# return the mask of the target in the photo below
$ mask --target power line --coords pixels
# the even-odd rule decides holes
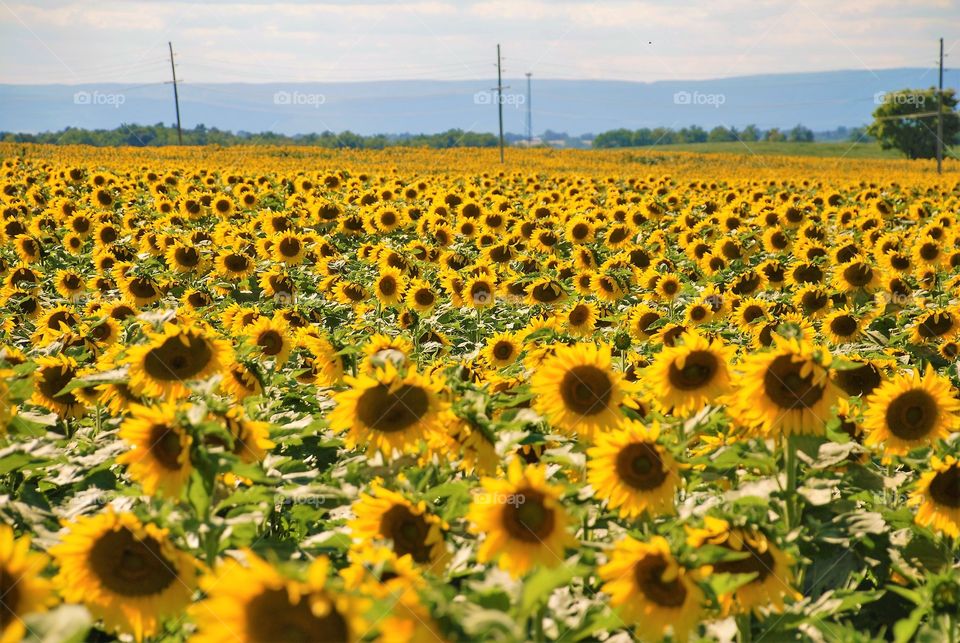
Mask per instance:
[[[174,56],[172,48],[172,42],[168,42],[170,57],[170,61],[174,94],[177,123],[178,144],[182,146],[182,133],[180,112],[179,105],[177,81],[176,77],[174,60]]]
[[[503,88],[502,83],[500,44],[497,44],[497,71],[498,75],[497,96],[497,101],[499,121],[499,135],[500,157],[501,163],[504,163],[504,142],[503,119],[503,96],[502,92]]]
[[[937,132],[936,138],[937,146],[937,170],[938,174],[942,174],[943,144],[943,100],[944,96],[943,91],[943,59],[944,55],[943,42],[942,36],[939,40],[939,73],[938,96],[938,109]]]

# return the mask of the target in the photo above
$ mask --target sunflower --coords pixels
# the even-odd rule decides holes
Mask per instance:
[[[868,433],[864,443],[867,446],[883,445],[885,458],[898,455],[905,455],[915,448],[931,445],[937,441],[945,438],[960,425],[960,402],[954,396],[954,391],[949,379],[936,373],[929,365],[923,376],[916,369],[905,374],[900,374],[880,385],[866,400],[866,409],[864,413],[864,428]]]
[[[489,338],[482,354],[484,358],[491,367],[502,369],[509,366],[515,362],[521,353],[522,347],[521,343],[517,340],[513,333],[505,332],[501,332]]]
[[[821,328],[822,332],[831,344],[840,345],[855,341],[860,335],[864,322],[869,322],[869,317],[858,316],[847,308],[841,308],[831,312],[824,317]]]
[[[167,322],[162,333],[148,332],[148,341],[144,344],[131,347],[125,362],[130,367],[130,385],[142,394],[154,397],[165,397],[177,398],[187,396],[190,392],[186,385],[187,381],[204,379],[221,370],[224,363],[230,361],[231,349],[225,340],[212,337],[200,327],[192,325],[182,327]]]
[[[364,346],[361,361],[364,367],[364,372],[371,374],[375,372],[378,367],[382,367],[388,362],[399,368],[410,362],[411,358],[414,354],[414,347],[412,343],[402,336],[391,336],[383,333],[379,333],[371,336]]]
[[[182,612],[189,602],[195,587],[198,563],[188,554],[179,550],[170,542],[166,530],[151,524],[143,524],[131,513],[117,513],[109,509],[95,516],[81,517],[66,526],[68,530],[61,543],[49,549],[60,569],[55,581],[66,601],[85,605],[94,617],[102,620],[108,631],[129,634],[139,641],[159,633],[161,622]]]
[[[486,308],[494,305],[495,301],[496,283],[494,279],[486,275],[479,275],[467,281],[463,287],[460,297],[466,306],[477,309]]]
[[[645,380],[650,382],[660,406],[666,412],[682,417],[699,410],[706,404],[729,392],[730,386],[729,365],[732,361],[735,349],[726,346],[720,340],[708,340],[696,332],[688,331],[682,335],[682,342],[670,347],[664,347],[647,370]]]
[[[596,431],[612,427],[620,422],[619,406],[625,393],[621,374],[612,369],[611,351],[608,346],[600,348],[592,344],[577,344],[569,346],[558,347],[553,355],[544,360],[531,379],[531,390],[535,396],[534,403],[536,409],[556,427],[564,431],[589,437]]]
[[[565,548],[574,546],[576,542],[567,530],[569,518],[561,502],[561,488],[547,483],[545,466],[524,465],[515,457],[508,466],[507,479],[481,478],[482,487],[471,503],[468,514],[471,532],[486,535],[477,552],[477,562],[484,563],[496,559],[500,567],[518,579],[535,566],[551,568],[563,564]]]
[[[381,269],[380,274],[375,282],[374,289],[376,297],[383,306],[392,306],[400,303],[403,299],[406,283],[404,278],[398,269],[391,267],[385,267]]]
[[[246,417],[242,407],[237,406],[229,409],[221,418],[233,439],[232,453],[247,463],[261,462],[275,445],[269,438],[269,424],[265,422],[252,420]]]
[[[920,344],[936,338],[949,338],[957,335],[960,330],[960,312],[955,307],[938,309],[924,313],[917,320],[911,330],[911,342]]]
[[[406,295],[406,302],[407,306],[420,313],[429,313],[435,306],[438,300],[437,293],[434,291],[429,283],[423,280],[418,279],[411,282]]]
[[[48,564],[47,556],[30,551],[30,539],[27,535],[15,540],[12,528],[4,524],[0,524],[0,643],[16,643],[22,640],[27,631],[23,619],[24,615],[45,611],[56,602],[51,583],[40,575]]]
[[[607,563],[599,567],[598,573],[604,584],[601,591],[610,595],[611,603],[636,630],[637,639],[651,641],[664,640],[669,629],[672,634],[671,640],[686,641],[699,624],[703,611],[704,594],[695,581],[695,575],[677,562],[671,553],[669,543],[661,536],[654,536],[646,543],[627,536],[615,544]]]
[[[257,372],[244,362],[233,361],[224,371],[220,386],[227,394],[231,395],[238,401],[250,396],[260,395],[263,391],[263,386]]]
[[[588,450],[587,480],[594,489],[598,498],[605,500],[610,509],[618,509],[621,517],[631,519],[646,513],[651,516],[656,516],[675,513],[674,498],[680,480],[677,471],[677,466],[672,457],[657,441],[660,431],[659,424],[653,423],[648,427],[639,421],[625,420],[621,427],[614,431],[598,434],[596,445]]]
[[[357,643],[368,630],[360,614],[364,605],[355,599],[334,593],[325,588],[330,561],[323,557],[315,559],[308,569],[306,582],[289,578],[247,549],[243,554],[245,565],[231,558],[221,563],[213,574],[204,577],[200,583],[207,597],[190,606],[187,613],[197,625],[197,633],[191,638],[192,643],[233,643],[240,641],[251,643],[274,643],[278,641],[303,641]]]
[[[302,235],[289,231],[276,234],[272,239],[272,244],[271,248],[274,260],[289,265],[297,265],[303,262],[306,254],[307,246]]]
[[[248,277],[255,271],[255,264],[252,258],[245,253],[235,250],[227,249],[219,252],[214,261],[216,273],[229,281],[239,281]]]
[[[35,359],[38,368],[34,373],[35,383],[33,393],[30,399],[31,403],[47,408],[64,418],[70,418],[77,417],[84,412],[85,406],[82,400],[72,391],[63,392],[64,388],[78,376],[78,365],[74,358],[62,354],[57,356],[42,356]]]
[[[556,279],[548,277],[543,277],[529,284],[528,288],[527,301],[532,305],[543,305],[547,306],[561,303],[566,300],[568,295],[562,283]]]
[[[792,558],[780,549],[762,532],[754,526],[732,527],[727,520],[706,516],[703,528],[688,528],[687,544],[696,548],[708,545],[717,546],[729,550],[731,557],[705,568],[713,573],[751,575],[752,579],[731,592],[720,596],[720,602],[724,614],[740,614],[763,609],[782,611],[784,607],[784,598],[791,597],[797,600],[803,597],[793,588]]]
[[[335,408],[329,413],[329,422],[332,429],[339,433],[347,433],[345,441],[349,449],[365,446],[370,454],[378,450],[389,458],[393,451],[414,452],[418,450],[421,440],[432,432],[443,432],[446,420],[448,404],[441,395],[442,385],[437,379],[411,371],[402,375],[393,364],[389,362],[372,373],[344,379],[350,388],[334,395]]]
[[[592,302],[582,301],[577,302],[560,316],[568,333],[575,336],[582,337],[586,337],[591,335],[596,327],[597,316],[597,306]]]
[[[258,347],[260,354],[266,359],[272,359],[278,368],[286,362],[292,349],[292,339],[289,333],[289,326],[281,314],[275,314],[271,317],[261,317],[246,331],[251,343]]]
[[[919,506],[915,521],[922,526],[929,526],[955,539],[960,538],[960,462],[951,454],[942,459],[934,455],[931,460],[931,470],[922,474],[908,502],[911,506]]]
[[[778,434],[822,434],[832,405],[837,395],[825,365],[829,363],[829,354],[804,341],[774,335],[774,350],[747,356],[740,367],[743,373],[733,408],[729,409],[740,423],[767,436]]]
[[[204,258],[199,248],[188,242],[178,241],[165,251],[165,257],[168,267],[176,273],[183,273],[200,272],[204,267]]]
[[[353,538],[360,545],[379,540],[388,540],[392,542],[392,550],[398,557],[409,556],[418,564],[426,565],[432,571],[441,572],[449,556],[444,539],[444,533],[448,528],[442,520],[428,510],[425,502],[412,503],[400,494],[374,483],[371,494],[362,493],[352,508],[356,517],[348,524]]]
[[[179,498],[192,470],[190,451],[192,439],[178,419],[179,408],[175,402],[151,407],[132,405],[130,416],[125,419],[119,430],[119,437],[131,446],[130,450],[117,457],[116,463],[128,465],[129,476],[140,483],[147,495],[156,494],[174,499]]]

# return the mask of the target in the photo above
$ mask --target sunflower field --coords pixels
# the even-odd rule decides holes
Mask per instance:
[[[960,624],[960,164],[948,162],[943,177],[913,162],[616,152],[514,151],[504,167],[489,150],[355,152],[288,148],[103,149],[4,145],[0,151],[0,643],[80,641],[697,641],[958,641]]]

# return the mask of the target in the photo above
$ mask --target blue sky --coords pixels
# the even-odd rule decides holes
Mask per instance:
[[[641,81],[712,78],[761,73],[932,66],[936,58],[936,39],[942,35],[955,60],[960,57],[960,3],[956,0],[784,0],[646,1],[489,0],[456,2],[440,0],[388,0],[328,2],[237,0],[185,2],[154,0],[0,0],[0,83],[38,83],[153,82],[168,79],[167,40],[172,40],[177,54],[178,75],[186,82],[346,81],[388,79],[475,79],[495,77],[495,43],[503,44],[505,76],[518,77],[529,71],[540,78],[619,79]]]

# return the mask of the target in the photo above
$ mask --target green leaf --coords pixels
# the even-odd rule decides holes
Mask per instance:
[[[908,618],[898,621],[894,626],[893,630],[895,643],[907,643],[912,640],[920,624],[927,612],[926,608],[921,606],[914,609]]]
[[[190,475],[187,488],[187,499],[193,509],[197,517],[202,517],[206,516],[210,506],[210,495],[208,491],[206,483],[202,475],[198,470],[194,469]]]
[[[568,583],[575,578],[589,574],[590,570],[587,566],[575,566],[562,565],[552,568],[540,568],[529,577],[524,584],[520,603],[519,618],[524,619],[528,617],[542,604],[546,602],[553,590],[560,586]]]

